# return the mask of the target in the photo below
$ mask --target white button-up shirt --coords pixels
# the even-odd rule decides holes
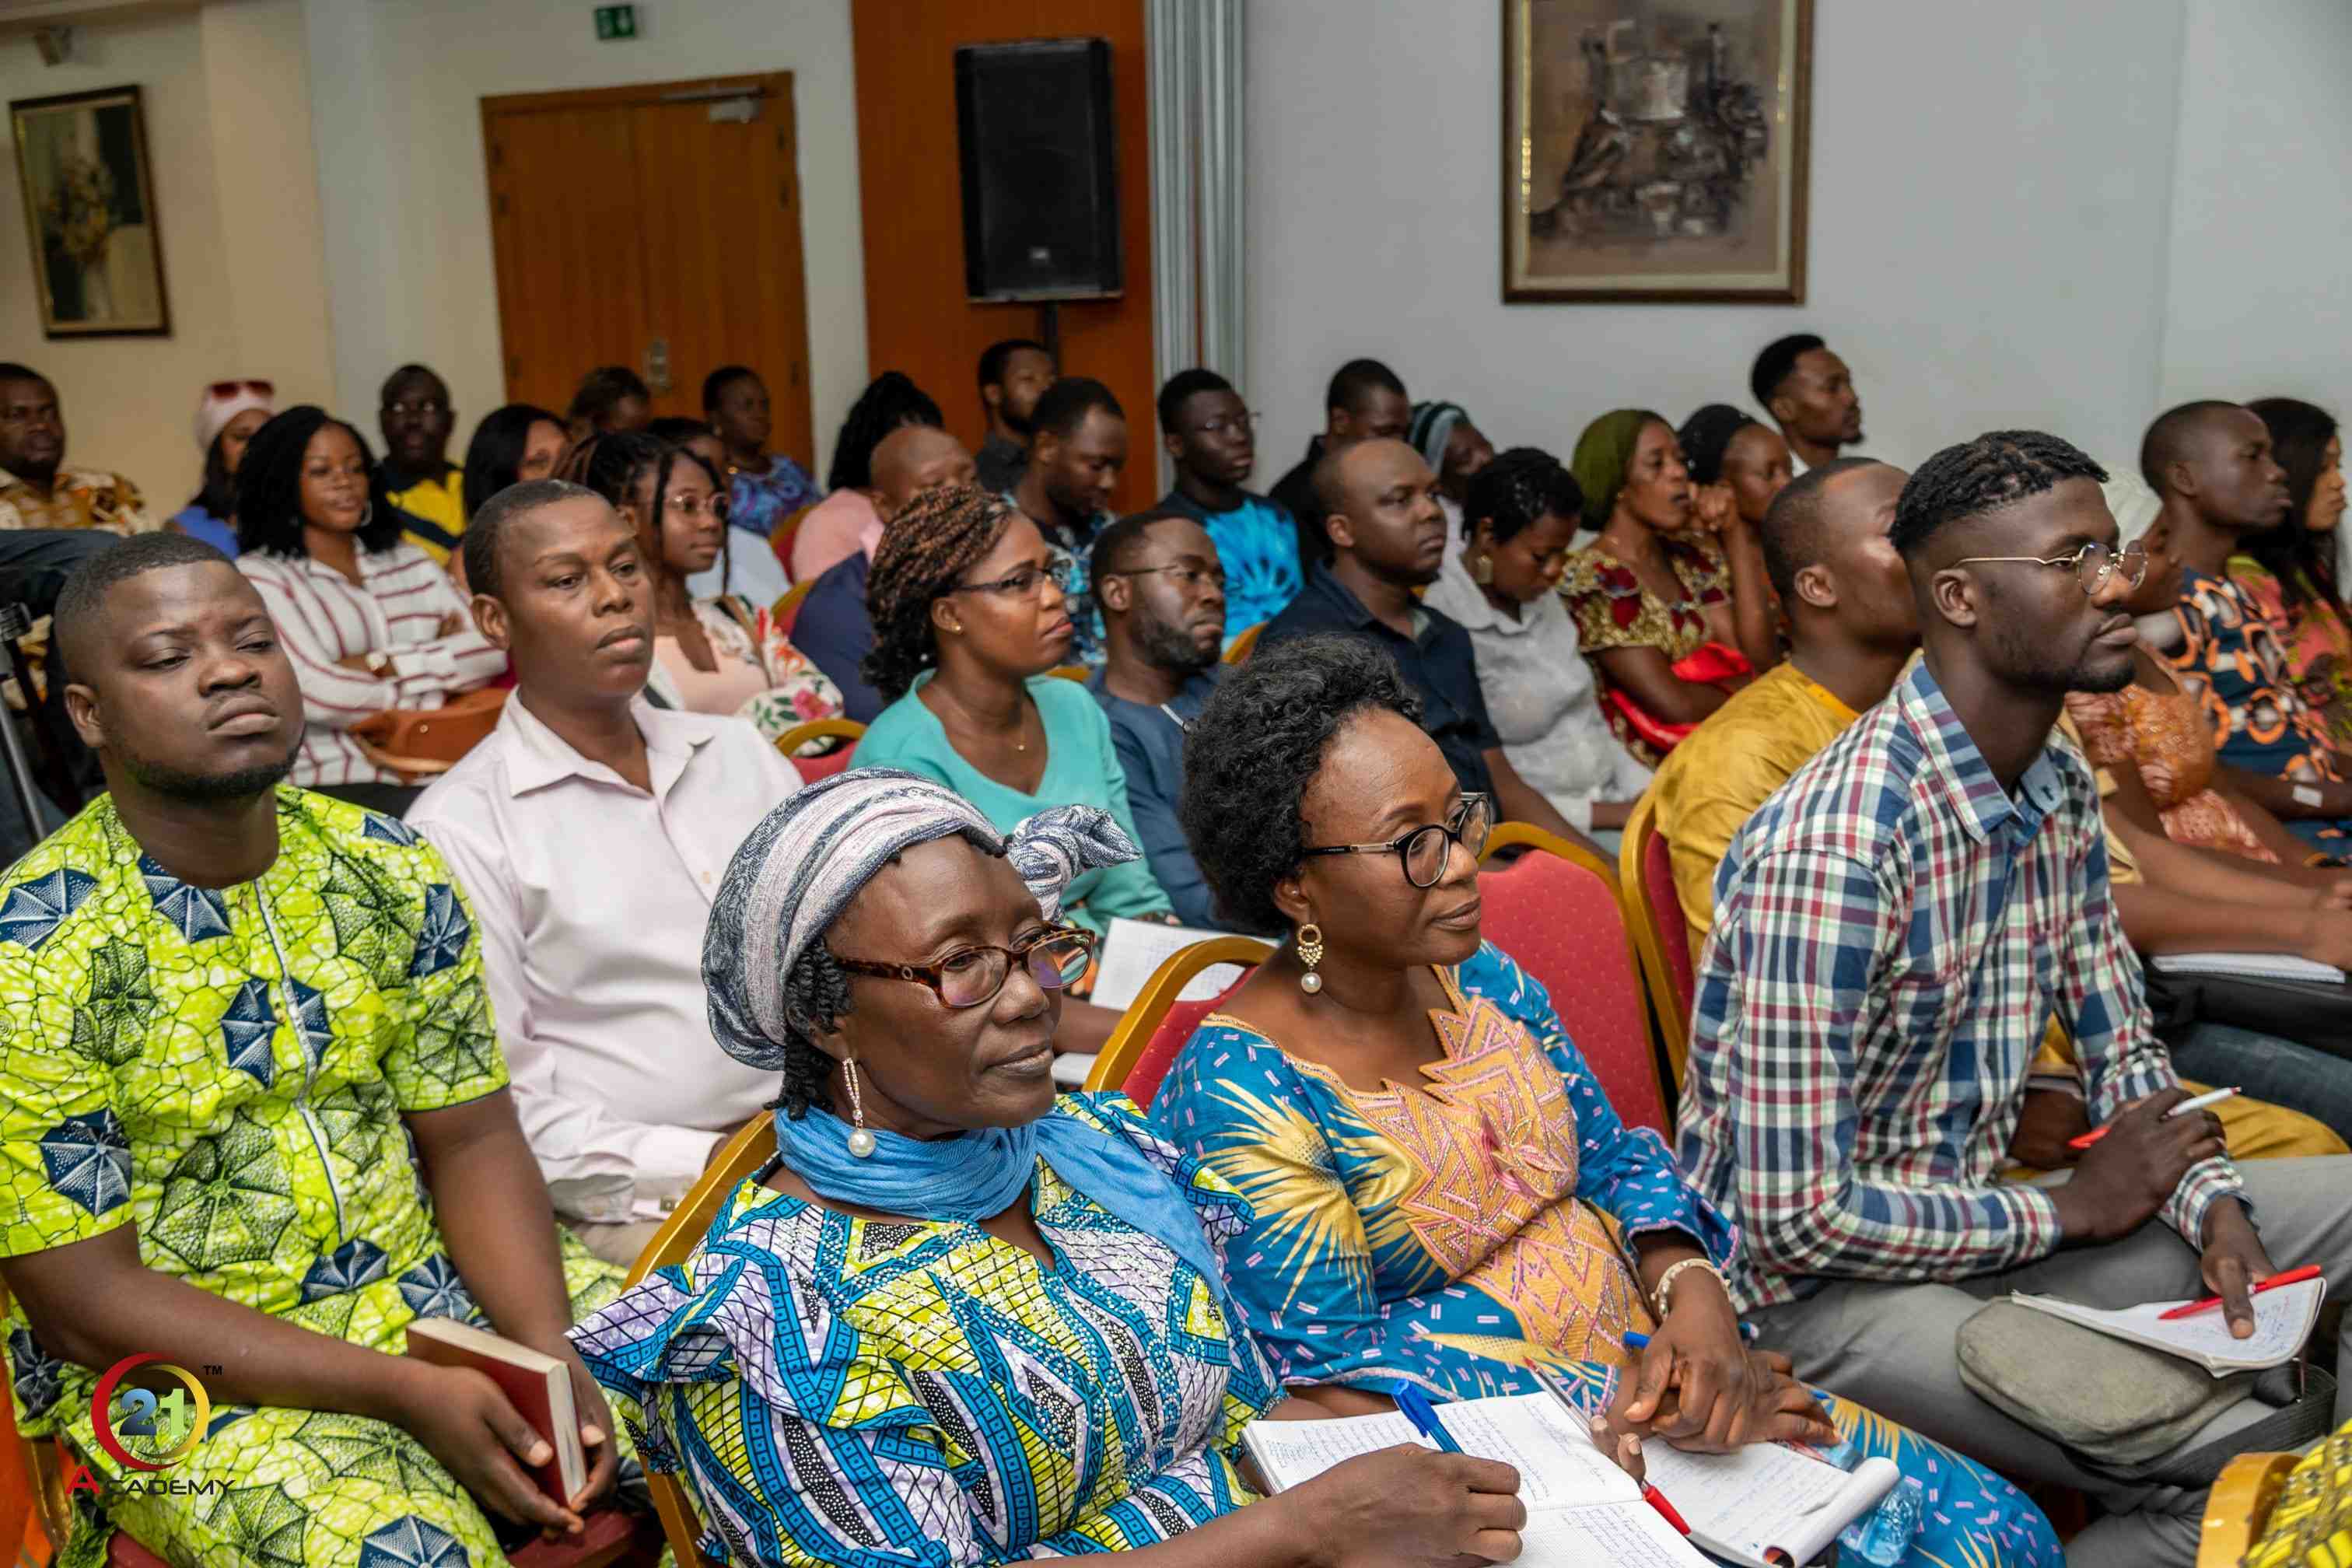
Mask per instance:
[[[772,807],[800,786],[799,773],[745,721],[632,706],[648,752],[651,793],[637,789],[604,764],[586,760],[535,717],[519,691],[490,736],[423,795],[406,819],[445,855],[471,900],[482,931],[484,970],[523,1129],[562,1215],[609,1224],[659,1215],[700,1175],[721,1133],[757,1113],[779,1090],[775,1076],[727,1057],[709,1031],[699,962],[709,909],[734,850]]]

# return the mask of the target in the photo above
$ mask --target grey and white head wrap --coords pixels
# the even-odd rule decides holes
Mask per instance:
[[[939,784],[897,768],[849,770],[798,791],[767,815],[737,849],[719,887],[706,932],[702,965],[713,1036],[730,1056],[765,1070],[781,1071],[789,1060],[784,1002],[787,976],[867,882],[896,856],[914,846],[959,834],[986,853],[1005,855],[1051,920],[1058,918],[1062,891],[1079,873],[1138,858],[1139,851],[1108,812],[1080,805],[1048,809],[1001,836],[975,805]]]

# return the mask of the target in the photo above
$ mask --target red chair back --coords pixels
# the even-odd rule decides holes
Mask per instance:
[[[1533,848],[1506,868],[1482,870],[1479,880],[1485,908],[1483,934],[1544,985],[1570,1038],[1591,1066],[1612,1106],[1626,1123],[1670,1133],[1671,1125],[1648,1026],[1646,1005],[1613,879],[1601,862],[1553,837],[1514,827],[1521,841],[1558,845],[1558,849]]]
[[[1247,976],[1247,973],[1219,996],[1206,1001],[1173,1003],[1152,1034],[1142,1055],[1130,1070],[1122,1087],[1139,1106],[1148,1109],[1181,1050],[1202,1022],[1225,1001]]]
[[[851,765],[855,746],[840,748],[832,752],[814,758],[793,757],[790,759],[805,784],[813,784],[843,772]]]
[[[1689,941],[1688,922],[1681,908],[1673,873],[1669,843],[1663,836],[1653,833],[1643,847],[1642,880],[1652,921],[1674,990],[1686,1017],[1695,994],[1695,962]]]

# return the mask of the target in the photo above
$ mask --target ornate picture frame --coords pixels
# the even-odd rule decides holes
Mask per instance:
[[[1801,303],[1804,300],[1813,0],[1504,0],[1503,298],[1506,303],[1572,301]]]
[[[161,238],[141,88],[129,86],[10,102],[18,182],[44,335],[50,339],[137,335],[169,336],[171,329]]]

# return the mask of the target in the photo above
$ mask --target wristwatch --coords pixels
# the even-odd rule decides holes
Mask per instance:
[[[379,649],[370,649],[363,656],[363,661],[371,673],[381,675],[392,667],[393,661],[392,657]]]

